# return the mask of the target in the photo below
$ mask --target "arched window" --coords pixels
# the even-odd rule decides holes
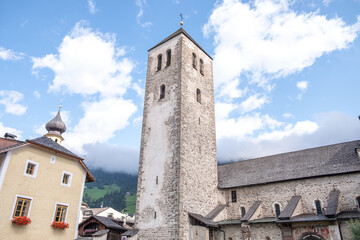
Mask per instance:
[[[162,54],[159,54],[157,58],[158,60],[157,71],[161,70],[162,56]]]
[[[197,89],[196,92],[196,98],[199,103],[201,103],[201,93],[200,89]]]
[[[276,217],[280,217],[279,216],[281,212],[280,209],[280,205],[277,203],[274,204],[275,212]]]
[[[356,199],[357,205],[359,209],[360,207],[360,197],[359,195]]]
[[[204,70],[203,61],[204,60],[200,59],[200,72],[203,76],[204,74]]]
[[[241,217],[244,217],[246,213],[246,210],[244,206],[241,206]]]
[[[167,57],[166,66],[170,66],[171,62],[171,50],[169,50],[171,49],[167,50],[166,55]]]
[[[192,55],[192,62],[193,68],[197,69],[195,68],[197,68],[196,59],[196,55],[194,52]]]
[[[160,86],[160,99],[166,98],[165,97],[165,85],[164,84]]]
[[[321,202],[319,200],[315,200],[316,211],[318,215],[321,215],[322,213]]]
[[[270,237],[266,236],[268,237],[265,237],[265,240],[270,240]]]

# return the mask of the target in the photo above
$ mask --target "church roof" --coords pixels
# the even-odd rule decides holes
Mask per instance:
[[[148,50],[149,51],[168,41],[173,38],[182,33],[183,34],[191,41],[200,49],[211,59],[213,58],[196,42],[182,27],[175,32],[169,36],[153,47]]]
[[[359,147],[359,141],[353,141],[292,152],[257,158],[218,166],[218,188],[232,188],[271,183],[292,180],[333,175],[356,172],[360,172],[360,161],[355,149]]]

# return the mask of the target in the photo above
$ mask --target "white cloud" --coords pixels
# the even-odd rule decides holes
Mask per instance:
[[[69,128],[64,135],[64,145],[79,154],[85,154],[84,145],[87,144],[104,143],[115,135],[115,132],[124,128],[128,125],[130,117],[136,112],[137,108],[135,104],[130,100],[126,100],[123,96],[128,90],[134,86],[132,82],[131,73],[135,65],[132,60],[123,56],[126,54],[124,47],[117,47],[115,43],[115,36],[111,34],[97,32],[86,26],[84,22],[78,22],[69,35],[65,36],[59,48],[57,54],[49,54],[41,58],[33,58],[33,69],[48,68],[54,71],[55,76],[50,85],[49,91],[54,92],[65,92],[71,94],[78,94],[84,97],[81,105],[84,113],[79,122]],[[62,111],[62,116],[66,113]]]
[[[115,46],[115,37],[110,34],[103,34],[98,32],[94,32],[89,28],[85,27],[83,22],[79,22],[74,27],[70,35],[65,36],[60,46],[58,55],[50,54],[40,58],[33,58],[33,69],[43,68],[47,67],[53,70],[56,75],[51,84],[49,90],[59,92],[63,90],[67,92],[85,95],[91,95],[96,93],[100,93],[104,96],[123,95],[130,85],[131,79],[129,75],[134,66],[133,62],[126,58],[119,59],[117,56],[118,52]]]
[[[278,1],[272,0],[258,0],[248,3],[243,3],[237,0],[225,0],[223,3],[216,5],[207,23],[203,28],[203,32],[207,36],[213,33],[215,46],[214,69],[215,86],[227,85],[237,78],[248,76],[250,82],[266,88],[268,82],[272,79],[295,73],[313,64],[315,60],[326,53],[339,49],[345,49],[356,38],[360,27],[360,17],[354,25],[346,25],[343,20],[337,17],[330,19],[316,12],[307,13],[303,12],[297,12],[289,8],[289,2],[285,0]]]
[[[91,14],[95,14],[95,13],[97,10],[95,4],[95,0],[88,0],[88,7],[89,11]]]
[[[268,132],[264,134],[239,137],[226,137],[218,139],[217,144],[218,153],[217,154],[220,161],[238,160],[270,155],[279,153],[299,150],[314,147],[332,144],[359,139],[360,125],[357,117],[348,115],[341,112],[330,112],[320,114],[315,117],[315,121],[302,121],[298,122],[293,125],[287,125],[283,128]],[[256,121],[261,121],[258,117]]]
[[[9,133],[13,134],[17,136],[17,140],[20,140],[22,138],[21,133],[22,135],[22,131],[9,127],[4,126],[3,123],[0,122],[0,137],[3,137],[5,133]]]
[[[308,82],[306,81],[301,81],[297,82],[297,86],[296,84],[297,88],[301,91],[301,93],[297,95],[297,99],[300,100],[301,100],[308,87]]]
[[[22,53],[17,53],[9,49],[5,49],[5,48],[0,46],[0,59],[5,60],[18,60],[23,58],[24,56],[24,54]]]
[[[298,81],[296,85],[297,87],[297,88],[303,91],[307,90],[308,86],[308,82],[306,81],[299,81],[299,83]]]
[[[260,97],[259,95],[253,95],[249,97],[244,101],[240,104],[240,106],[242,113],[246,113],[254,110],[257,109],[261,108],[263,104],[267,102],[267,100],[265,96]]]
[[[304,119],[295,121],[290,113],[283,114],[285,121],[280,121],[266,114],[259,112],[263,106],[271,101],[271,92],[276,86],[276,80],[297,73],[310,66],[320,57],[333,51],[347,48],[358,36],[360,28],[360,16],[353,25],[348,25],[339,17],[329,18],[318,11],[314,12],[299,11],[291,9],[293,1],[287,0],[257,0],[251,1],[225,0],[216,4],[207,22],[203,27],[203,32],[206,37],[211,35],[214,40],[214,80],[215,92],[220,92],[216,97],[216,104],[217,124],[217,137],[219,141],[219,157],[230,159],[247,157],[256,153],[268,154],[291,149],[291,139],[304,139],[317,134],[322,128],[319,122]],[[310,84],[308,81],[302,81],[296,84],[300,92],[297,99],[301,99]],[[238,149],[250,154],[245,157]],[[241,143],[241,147],[235,146],[234,143]],[[274,148],[270,148],[271,144],[274,144]],[[261,149],[264,144],[265,151]],[[228,146],[234,149],[230,150]]]
[[[97,143],[95,144],[88,144],[84,145],[84,148],[87,153],[84,157],[87,165],[93,168],[101,168],[107,171],[111,172],[118,171],[125,172],[131,174],[137,174],[138,170],[139,154],[139,149],[127,148],[111,144],[105,143]]]
[[[5,111],[8,113],[15,115],[22,115],[26,112],[27,108],[27,107],[23,105],[18,103],[20,101],[24,98],[22,93],[15,91],[12,90],[8,91],[3,90],[1,91],[0,92],[0,104],[3,104],[5,107]]]
[[[144,24],[141,20],[141,19],[144,13],[144,7],[147,3],[147,1],[145,0],[136,0],[135,2],[139,9],[139,11],[136,17],[137,23],[141,25],[143,27],[148,27],[152,25],[152,23],[148,21],[149,22],[144,22]]]
[[[82,148],[84,144],[90,144],[98,142],[100,143],[104,143],[115,135],[115,132],[124,128],[129,124],[129,118],[136,112],[137,108],[130,100],[125,100],[121,98],[106,98],[97,102],[83,102],[82,107],[85,113],[84,117],[79,122],[74,128],[72,132],[64,134],[64,139],[66,136],[66,142],[63,144],[81,154],[85,154],[84,153]]]
[[[290,113],[284,113],[283,116],[285,118],[293,118],[294,116]]]
[[[36,90],[34,92],[33,90],[33,94],[35,98],[39,99],[41,97],[40,93]]]

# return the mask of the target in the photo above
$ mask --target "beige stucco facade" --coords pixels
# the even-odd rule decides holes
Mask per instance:
[[[30,145],[24,147],[6,152],[2,154],[1,168],[0,173],[0,232],[1,239],[25,239],[29,240],[34,239],[72,239],[76,238],[77,232],[78,217],[86,174],[86,172],[79,163],[77,159],[36,146]],[[17,226],[11,222],[16,202],[18,196],[31,199],[28,215],[32,223],[25,226]],[[55,209],[57,204],[68,206],[65,221],[69,224],[69,228],[64,230],[54,229],[50,226],[54,219]],[[29,160],[37,164],[34,176],[26,176],[25,169]],[[62,179],[64,172],[71,175],[69,185],[62,185]]]

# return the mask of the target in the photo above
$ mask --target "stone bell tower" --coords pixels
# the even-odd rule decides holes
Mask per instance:
[[[204,216],[217,206],[217,172],[214,99],[212,64],[212,59],[191,37],[184,29],[181,28],[149,50],[143,120],[137,194],[135,227],[140,230],[137,235],[137,239],[190,239],[190,222],[189,213],[200,214]]]

